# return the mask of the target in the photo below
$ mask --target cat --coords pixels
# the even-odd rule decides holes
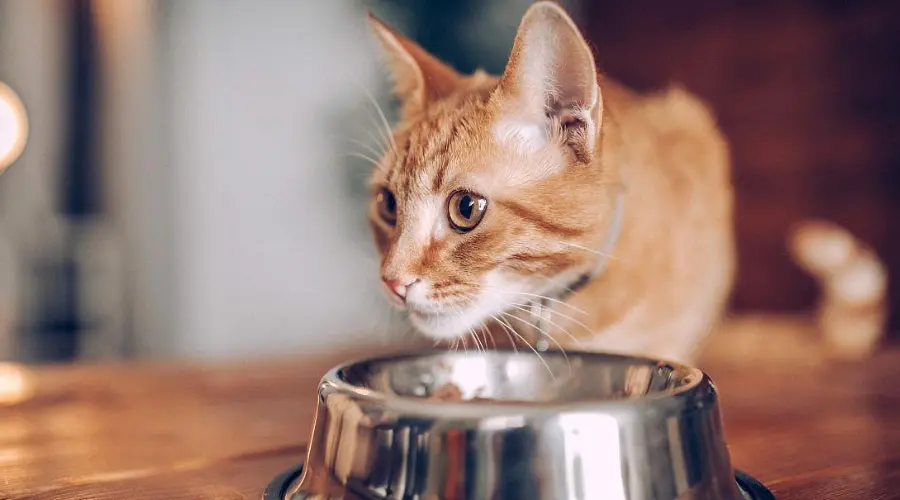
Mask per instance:
[[[406,311],[413,326],[424,336],[456,346],[469,340],[480,347],[503,338],[531,347],[590,350],[652,357],[690,364],[695,362],[707,337],[722,318],[734,281],[736,255],[732,212],[733,200],[729,147],[710,109],[698,98],[677,86],[654,94],[638,94],[597,71],[592,51],[567,12],[550,0],[534,3],[522,18],[506,68],[498,77],[479,70],[464,76],[370,14],[368,18],[391,71],[401,113],[385,153],[371,175],[371,202],[367,213],[375,245],[381,257],[381,276],[385,295],[393,305]]]

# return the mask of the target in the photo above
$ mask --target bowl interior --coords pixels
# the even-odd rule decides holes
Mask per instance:
[[[645,359],[593,353],[576,353],[544,352],[539,357],[533,352],[490,351],[486,353],[442,352],[369,360],[343,367],[337,371],[337,377],[348,384],[393,396],[428,399],[437,401],[510,402],[529,404],[557,404],[611,401],[677,393],[697,384],[702,379],[702,373],[696,369]]]

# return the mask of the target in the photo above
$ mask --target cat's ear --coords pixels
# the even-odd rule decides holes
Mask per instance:
[[[494,96],[500,102],[503,116],[498,125],[502,134],[514,134],[536,146],[543,145],[551,136],[555,124],[561,125],[566,135],[566,141],[581,155],[591,155],[602,115],[602,103],[595,64],[591,50],[573,21],[561,7],[549,0],[534,3],[525,13],[518,30],[510,57]]]
[[[394,93],[401,102],[404,114],[409,115],[423,110],[429,102],[440,99],[454,92],[463,83],[463,76],[412,41],[388,26],[370,12],[367,18],[381,46],[394,80]]]

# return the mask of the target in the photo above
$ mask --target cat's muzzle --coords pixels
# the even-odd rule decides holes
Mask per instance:
[[[736,500],[773,498],[761,485],[733,470],[723,434],[716,391],[709,378],[698,369],[648,359],[591,353],[542,353],[540,359],[532,352],[493,351],[488,353],[434,352],[365,360],[333,368],[321,381],[314,425],[305,464],[277,478],[267,490],[265,500],[339,499],[471,499]]]

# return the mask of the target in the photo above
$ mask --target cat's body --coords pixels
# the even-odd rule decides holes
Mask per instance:
[[[532,343],[544,337],[560,347],[622,352],[690,362],[725,307],[732,283],[735,257],[732,222],[732,195],[728,148],[709,109],[687,92],[676,89],[652,95],[638,95],[596,72],[592,53],[569,17],[554,3],[538,2],[524,15],[505,74],[497,78],[478,72],[470,76],[460,75],[412,42],[373,19],[373,25],[391,64],[403,110],[389,149],[372,178],[373,196],[370,218],[387,294],[396,305],[407,310],[414,327],[433,339],[457,342],[488,328],[494,336],[519,336]]]
[[[600,84],[604,98],[604,138],[597,158],[604,168],[616,171],[624,186],[621,235],[612,247],[603,271],[569,298],[569,305],[587,312],[580,320],[590,330],[559,317],[552,321],[577,337],[588,348],[641,354],[688,361],[721,314],[731,289],[735,257],[732,224],[732,195],[728,149],[710,112],[696,99],[680,89],[647,96],[636,95],[605,79]],[[554,332],[563,347],[579,347],[572,339]],[[576,314],[557,304],[555,308],[575,318]]]

